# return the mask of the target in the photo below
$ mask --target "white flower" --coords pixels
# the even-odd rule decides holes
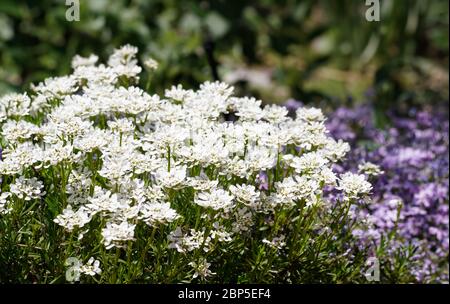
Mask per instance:
[[[344,158],[346,154],[350,151],[350,146],[348,143],[344,142],[341,140],[336,141],[332,138],[328,138],[325,143],[325,147],[324,148],[320,150],[324,157],[328,159],[333,162],[336,162]]]
[[[31,87],[35,92],[44,96],[54,98],[61,99],[68,95],[75,93],[78,89],[78,84],[76,78],[72,76],[64,76],[60,77],[49,78],[45,79],[44,82],[40,83],[36,86]]]
[[[372,187],[370,183],[366,181],[365,175],[361,175],[350,173],[352,172],[348,172],[341,175],[339,180],[337,189],[342,190],[345,194],[347,199],[355,199],[362,195],[369,194],[372,189]]]
[[[189,178],[188,181],[189,186],[193,187],[195,190],[202,191],[206,191],[217,187],[219,183],[219,181],[217,180],[210,180],[206,177],[200,177],[202,178],[196,177],[194,178]]]
[[[174,167],[171,167],[169,172],[166,168],[160,168],[155,174],[155,176],[160,185],[166,188],[177,189],[184,187],[187,181],[186,180],[186,166],[178,166]]]
[[[79,208],[76,212],[73,211],[70,205],[64,209],[62,214],[58,215],[54,220],[54,222],[72,232],[75,227],[81,228],[92,220],[92,215],[87,208],[83,207]]]
[[[21,144],[18,144],[15,149],[6,149],[2,151],[4,159],[3,161],[0,161],[0,174],[9,175],[13,175],[21,172],[25,168],[33,167],[35,168],[39,167],[38,163],[42,161],[44,154],[43,150],[39,147],[29,142],[25,142]]]
[[[306,200],[306,207],[316,203],[316,196],[320,190],[318,180],[310,179],[304,176],[291,176],[284,179],[280,182],[275,182],[275,187],[277,191],[271,194],[268,198],[270,204],[274,206],[280,205],[289,206],[294,206],[298,201],[302,200]]]
[[[213,82],[212,82],[207,81],[200,85],[200,88],[199,93],[202,94],[209,96],[221,96],[225,98],[228,98],[233,92],[234,90],[235,89],[226,83],[217,81]]]
[[[100,263],[100,261],[95,259],[92,257],[91,257],[86,264],[80,267],[80,272],[87,275],[91,276],[95,276],[97,274],[101,274]]]
[[[103,168],[97,173],[100,175],[113,181],[118,181],[124,176],[128,175],[132,170],[131,164],[125,154],[120,156],[108,157],[109,156],[104,157]]]
[[[380,175],[384,173],[378,165],[368,162],[364,162],[366,163],[360,164],[358,166],[358,171],[369,176],[372,175],[372,176],[376,176]]]
[[[116,131],[120,133],[125,133],[123,134],[132,133],[135,129],[135,127],[132,121],[128,119],[124,118],[123,119],[119,119],[112,121],[108,121],[108,125],[111,130]]]
[[[91,132],[82,135],[75,138],[74,143],[74,147],[84,152],[91,152],[95,149],[100,149],[107,145],[108,143],[107,136],[105,131],[100,129],[94,128]]]
[[[148,58],[144,61],[144,65],[147,69],[152,70],[156,70],[158,67],[158,62],[152,58]]]
[[[125,65],[130,62],[134,60],[135,57],[138,52],[138,48],[130,45],[126,45],[114,50],[113,54],[110,57],[108,61],[108,65],[110,66]]]
[[[71,144],[65,144],[59,141],[49,146],[49,148],[44,151],[44,153],[42,161],[47,164],[46,166],[56,165],[61,162],[66,161],[71,162],[69,161],[74,161],[76,159],[76,155],[74,154],[73,147]]]
[[[254,172],[257,172],[270,169],[276,165],[277,157],[277,151],[272,148],[268,148],[257,146],[252,146],[248,148],[247,154],[245,160],[247,168]]]
[[[235,196],[237,200],[243,202],[243,203],[248,205],[252,205],[257,201],[259,200],[260,192],[256,190],[255,186],[251,185],[231,185],[229,189],[231,193]]]
[[[206,236],[204,231],[197,231],[193,229],[190,230],[189,234],[184,234],[179,226],[176,229],[169,234],[168,239],[170,243],[168,247],[171,249],[175,249],[181,253],[189,252],[198,249],[203,248],[203,251],[206,252],[210,251],[211,243],[211,236]]]
[[[98,91],[104,93],[105,89],[108,85],[115,84],[117,81],[119,75],[117,73],[113,68],[103,65],[98,66],[80,66],[75,69],[73,74],[74,78],[78,81],[85,81]],[[89,92],[90,90],[88,86],[85,91]]]
[[[177,102],[183,102],[189,98],[191,98],[196,95],[193,91],[189,90],[184,90],[181,84],[176,86],[172,86],[170,90],[165,90],[165,94],[164,92],[165,97],[169,98]]]
[[[205,260],[207,259],[201,259],[197,262],[190,262],[188,265],[193,267],[194,271],[193,277],[194,279],[198,277],[205,279],[210,276],[214,275],[216,273],[211,272],[211,270],[209,270],[209,266],[212,265]]]
[[[273,248],[280,250],[281,249],[285,246],[286,246],[285,240],[285,236],[283,235],[278,236],[280,237],[275,237],[270,241],[266,239],[263,239],[262,242],[268,245]]]
[[[140,214],[139,218],[141,219],[149,225],[153,226],[158,223],[162,223],[164,224],[172,222],[179,218],[179,216],[175,210],[171,208],[169,203],[146,203],[141,206],[140,210]]]
[[[297,120],[301,120],[307,122],[322,122],[326,119],[325,118],[321,110],[316,108],[310,108],[300,107],[296,112],[296,118]]]
[[[289,131],[291,136],[290,141],[305,152],[309,152],[315,150],[312,148],[320,148],[326,145],[329,141],[329,137],[327,137],[327,130],[323,122],[317,121],[308,122],[301,120],[297,120],[293,121],[288,121],[286,126]]]
[[[90,210],[90,212],[94,214],[100,212],[104,212],[112,214],[117,214],[115,213],[121,214],[126,210],[130,208],[130,200],[121,198],[117,193],[111,193],[110,191],[106,191],[100,187],[96,186],[94,190],[94,196],[88,198],[89,204],[86,205],[86,208]]]
[[[79,259],[72,257],[66,260],[65,266],[70,266],[66,273],[66,279],[71,282],[76,282],[80,281],[81,274],[92,276],[94,276],[101,273],[100,265],[100,261],[95,259],[92,256],[84,266]]]
[[[268,105],[264,107],[263,114],[264,119],[272,123],[281,123],[287,120],[288,111],[285,107],[281,107],[277,105]]]
[[[2,130],[1,132],[3,136],[7,141],[11,142],[15,142],[21,139],[21,140],[25,139],[29,139],[35,134],[39,132],[39,128],[35,125],[31,123],[22,120],[20,121],[8,121],[2,126]]]
[[[237,110],[236,116],[238,116],[240,120],[251,121],[255,121],[260,119],[264,117],[264,113],[262,109],[261,108],[261,100],[256,100],[256,99],[252,97],[252,98],[245,97],[240,99],[235,99],[234,104]]]
[[[134,234],[135,224],[131,224],[125,221],[118,224],[110,222],[107,223],[105,228],[102,229],[102,233],[104,245],[105,245],[106,249],[110,249],[114,247],[125,247],[125,242],[130,240],[134,240]]]
[[[29,96],[25,92],[25,94],[10,93],[0,98],[0,113],[4,112],[6,114],[7,113],[9,117],[20,116],[20,117],[28,115],[30,110],[30,106],[31,100]]]
[[[46,194],[43,190],[44,186],[42,182],[38,180],[35,177],[28,179],[21,176],[15,181],[15,183],[10,185],[10,192],[15,195],[20,199],[24,199],[24,200],[28,201],[39,198]]]
[[[10,195],[12,195],[8,192],[4,192],[0,194],[0,215],[5,215],[9,213],[12,209],[7,207],[8,200],[7,200]]]
[[[318,172],[312,177],[322,182],[326,185],[336,185],[337,176],[336,175],[329,167],[322,167],[319,172]]]
[[[144,193],[145,197],[150,201],[161,201],[165,199],[166,194],[164,193],[162,188],[156,185],[153,185],[153,186],[145,188]]]
[[[99,58],[96,55],[92,54],[88,57],[82,57],[79,55],[75,55],[72,60],[71,65],[73,69],[79,68],[81,66],[94,66],[97,62]]]
[[[321,169],[325,165],[328,163],[328,160],[323,157],[320,153],[314,152],[304,153],[301,157],[294,157],[292,161],[291,166],[295,169],[296,173],[303,174],[309,174]]]
[[[203,207],[207,208],[211,208],[215,210],[223,209],[227,210],[233,207],[234,203],[233,198],[228,192],[222,189],[213,189],[209,192],[202,192],[198,193],[194,201],[197,204]]]
[[[113,53],[109,58],[108,65],[113,68],[113,69],[116,74],[125,76],[131,78],[137,78],[137,75],[142,71],[141,67],[137,65],[137,61],[135,57],[138,51],[137,47],[126,45],[118,49],[115,49]]]

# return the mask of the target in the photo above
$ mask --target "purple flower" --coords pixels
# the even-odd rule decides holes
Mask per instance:
[[[289,111],[290,112],[294,112],[299,108],[303,106],[303,103],[294,99],[289,99],[283,104]]]
[[[448,281],[449,217],[449,139],[448,110],[432,112],[411,110],[407,117],[390,114],[391,127],[382,130],[376,129],[372,121],[372,110],[368,104],[353,108],[339,108],[332,114],[327,122],[327,127],[336,139],[342,139],[349,142],[352,148],[345,162],[334,167],[336,172],[356,170],[357,164],[366,161],[378,164],[385,173],[373,180],[373,202],[356,214],[361,220],[370,216],[373,226],[363,230],[357,230],[353,232],[362,244],[370,240],[379,240],[381,236],[389,233],[394,227],[397,220],[397,201],[401,200],[403,204],[398,221],[398,234],[399,240],[392,243],[392,251],[408,244],[414,244],[418,248],[414,256],[414,263],[410,267],[410,271],[419,282],[439,281]],[[333,192],[329,191],[329,197],[334,200]]]

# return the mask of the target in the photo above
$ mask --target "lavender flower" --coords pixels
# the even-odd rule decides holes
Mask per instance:
[[[448,282],[449,218],[449,178],[449,131],[448,114],[411,110],[407,117],[390,114],[391,126],[383,130],[376,129],[372,121],[372,109],[368,104],[354,108],[339,108],[332,114],[327,122],[327,126],[334,138],[348,141],[352,145],[352,149],[345,162],[336,166],[334,171],[357,171],[354,164],[366,161],[378,164],[385,173],[372,181],[375,202],[355,215],[362,218],[370,214],[373,227],[363,231],[359,230],[354,232],[363,241],[376,240],[392,231],[397,219],[397,207],[396,202],[401,201],[404,205],[400,213],[397,231],[404,244],[414,244],[418,249],[413,259],[410,271],[419,282]],[[402,245],[393,243],[392,247]]]

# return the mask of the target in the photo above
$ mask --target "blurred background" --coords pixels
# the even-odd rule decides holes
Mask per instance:
[[[449,46],[448,42],[449,4],[447,0],[381,0],[380,22],[367,22],[365,0],[314,0],[208,1],[186,0],[80,0],[80,22],[68,22],[65,17],[67,7],[64,0],[0,0],[0,94],[12,91],[19,91],[50,76],[64,75],[70,72],[70,60],[76,54],[87,55],[94,53],[105,59],[115,47],[128,43],[139,47],[142,61],[149,55],[160,63],[152,82],[152,90],[158,93],[178,82],[189,88],[196,88],[202,81],[214,79],[208,59],[208,50],[212,49],[220,80],[236,85],[238,95],[252,95],[271,103],[282,103],[290,98],[321,107],[334,107],[360,102],[370,97],[375,101],[375,107],[381,114],[388,108],[408,108],[411,104],[448,102],[448,88]]]

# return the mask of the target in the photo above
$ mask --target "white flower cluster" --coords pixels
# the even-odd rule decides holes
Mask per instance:
[[[199,277],[203,279],[207,279],[206,278],[215,274],[209,268],[211,264],[206,261],[207,260],[203,258],[198,262],[190,262],[188,265],[192,267],[194,270],[193,278],[195,279],[195,278]]]
[[[42,190],[44,187],[43,183],[35,178],[27,179],[22,176],[20,176],[14,183],[10,185],[10,192],[15,195],[20,199],[23,199],[27,201],[33,200],[45,195],[45,192]]]
[[[262,106],[262,102],[254,98],[233,96],[233,88],[222,82],[205,82],[197,91],[185,89],[180,85],[173,87],[162,96],[152,95],[135,86],[142,69],[136,60],[137,48],[128,45],[114,51],[106,65],[97,63],[98,57],[94,55],[87,58],[76,56],[71,64],[74,70],[71,75],[49,79],[33,88],[34,92],[29,95],[8,95],[0,99],[0,117],[1,137],[6,144],[0,164],[0,175],[17,177],[8,191],[0,195],[0,212],[6,213],[8,196],[13,195],[20,199],[31,200],[44,196],[42,179],[54,173],[64,193],[61,204],[66,208],[54,221],[70,231],[86,226],[95,217],[100,217],[105,248],[121,247],[135,238],[135,227],[141,223],[154,227],[161,225],[182,226],[186,233],[178,226],[169,236],[170,247],[182,252],[198,249],[208,250],[215,239],[221,242],[230,241],[233,234],[247,231],[252,226],[254,214],[272,212],[277,208],[293,208],[301,201],[308,207],[321,201],[322,188],[326,185],[338,186],[350,200],[369,192],[371,188],[362,176],[347,173],[338,178],[332,170],[333,164],[343,158],[349,149],[348,144],[330,138],[324,125],[325,117],[319,109],[300,108],[293,119],[284,107],[274,105]],[[231,221],[228,225],[186,230],[184,220],[186,209],[204,212],[203,218],[222,223],[227,219]],[[284,246],[282,238],[264,242],[278,248]],[[234,122],[224,120],[224,114],[233,112],[237,118]],[[146,63],[149,70],[158,67],[154,61]]]
[[[169,248],[176,249],[179,253],[184,253],[192,251],[196,249],[201,249],[205,252],[209,252],[211,249],[212,241],[223,242],[228,242],[232,240],[232,233],[227,232],[218,222],[214,222],[213,229],[211,229],[208,234],[205,229],[198,231],[194,229],[190,229],[189,233],[183,233],[182,229],[178,227],[173,231],[169,234],[168,238],[169,242]]]
[[[7,200],[10,195],[11,194],[7,192],[5,193],[0,193],[0,215],[9,213],[11,210],[11,208],[8,208],[7,205]]]
[[[285,236],[283,235],[282,235],[278,237],[275,237],[270,241],[264,238],[262,242],[273,248],[280,250],[285,246],[286,246],[285,240]]]
[[[66,266],[72,266],[68,269],[68,273],[66,275],[66,279],[69,281],[75,282],[80,281],[80,278],[81,274],[89,275],[90,276],[94,276],[98,274],[101,274],[100,261],[95,259],[91,257],[86,264],[82,264],[81,262],[74,258],[68,259],[68,261],[66,261]],[[70,261],[71,263],[68,262]]]
[[[368,194],[373,189],[370,183],[366,181],[366,176],[362,175],[353,174],[353,173],[348,172],[341,175],[339,183],[338,189],[342,190],[346,195],[346,199],[356,199],[362,194]]]
[[[368,176],[376,176],[380,175],[384,173],[378,165],[368,162],[364,162],[366,163],[360,164],[358,166],[358,171]]]

